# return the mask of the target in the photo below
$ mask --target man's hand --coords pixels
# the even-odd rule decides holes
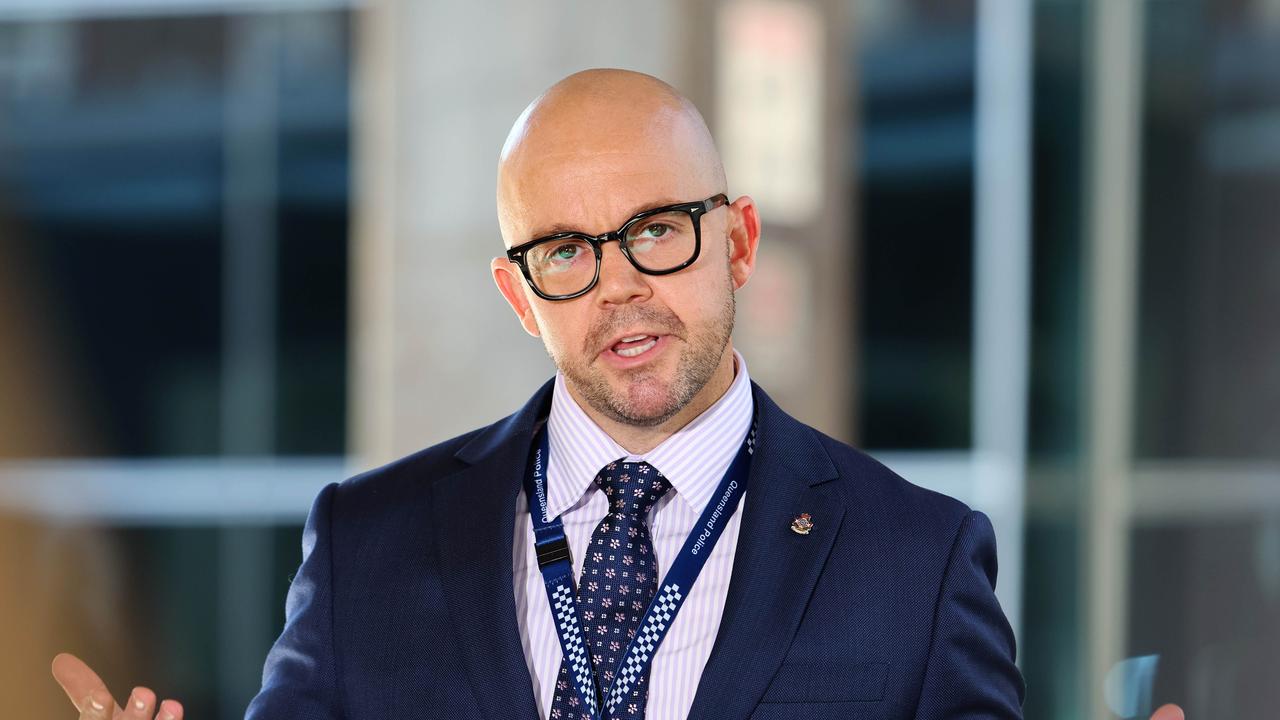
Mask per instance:
[[[1151,720],[1185,720],[1185,716],[1183,711],[1178,705],[1172,704],[1167,704],[1157,709],[1151,717]]]
[[[167,699],[157,705],[157,697],[150,689],[143,687],[134,688],[124,708],[118,706],[100,677],[85,663],[73,655],[63,653],[54,658],[52,668],[53,675],[80,713],[80,720],[153,720],[183,720],[183,707],[175,700]]]

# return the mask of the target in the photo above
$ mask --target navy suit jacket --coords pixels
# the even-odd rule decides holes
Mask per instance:
[[[994,594],[996,559],[993,531],[986,517],[945,496],[914,486],[862,453],[789,417],[753,384],[759,428],[727,602],[712,653],[701,677],[690,717],[720,720],[802,718],[1020,718],[1023,682],[1014,662],[1014,637]],[[516,504],[536,422],[549,411],[552,383],[547,382],[517,414],[322,490],[314,504],[303,532],[303,562],[288,592],[286,626],[266,659],[262,689],[248,708],[248,720],[323,720],[379,718],[447,718],[451,720],[537,720],[534,691],[522,650],[513,596],[512,549]],[[808,512],[815,526],[807,536],[791,531],[792,518]]]

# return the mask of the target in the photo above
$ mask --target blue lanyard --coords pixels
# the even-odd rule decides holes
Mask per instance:
[[[549,455],[547,431],[540,432],[530,461],[525,487],[534,534],[536,554],[570,679],[590,716],[597,719],[607,718],[630,693],[638,679],[643,676],[732,514],[736,509],[745,490],[756,431],[754,424],[751,430],[666,575],[640,623],[639,630],[623,655],[607,693],[597,685],[583,636],[578,612],[570,551],[561,518],[547,519],[546,470]],[[602,713],[600,706],[603,699],[605,707]]]

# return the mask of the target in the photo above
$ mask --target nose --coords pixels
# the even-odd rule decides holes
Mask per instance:
[[[634,267],[621,251],[620,245],[616,242],[605,242],[601,248],[601,261],[600,274],[595,291],[597,302],[603,304],[620,304],[647,299],[651,294],[651,288],[648,282],[649,277]]]

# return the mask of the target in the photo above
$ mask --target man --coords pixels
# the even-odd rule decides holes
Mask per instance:
[[[606,706],[610,718],[1020,717],[1024,686],[1014,663],[1014,638],[995,598],[995,546],[988,519],[953,500],[911,485],[863,454],[787,417],[749,378],[745,360],[731,346],[735,294],[754,272],[761,221],[749,196],[730,200],[719,156],[698,110],[665,83],[641,74],[599,69],[569,76],[533,102],[518,119],[501,153],[496,201],[508,256],[492,261],[492,276],[526,332],[542,339],[559,372],[515,415],[321,491],[306,524],[303,562],[289,593],[286,626],[266,661],[262,691],[248,708],[248,718],[580,718]],[[87,666],[61,655],[54,671],[86,718],[106,718],[114,702]],[[156,696],[140,687],[119,716],[151,718]],[[181,706],[166,700],[157,716],[181,718]]]

